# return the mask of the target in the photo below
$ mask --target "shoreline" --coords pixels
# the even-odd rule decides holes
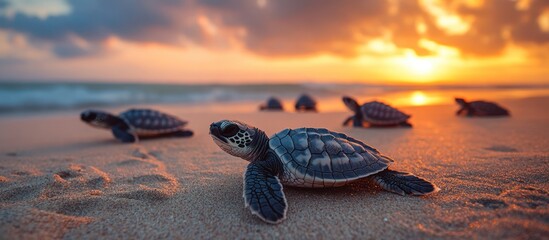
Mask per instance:
[[[132,108],[172,109],[181,112],[183,111],[191,113],[206,113],[210,112],[227,113],[231,112],[246,113],[252,113],[259,112],[258,108],[262,101],[243,100],[242,101],[220,102],[186,103],[160,103],[138,104],[124,104],[113,106],[87,107],[81,107],[69,109],[57,109],[51,110],[45,109],[32,112],[14,111],[16,112],[0,112],[0,119],[36,117],[45,117],[59,115],[76,115],[85,110],[90,109],[100,109],[116,113]],[[320,99],[319,102],[321,113],[345,113],[350,111],[344,105],[339,98],[332,98],[328,99]],[[400,109],[431,107],[445,106],[459,108],[454,102],[449,100],[442,102],[417,105],[411,104],[402,106],[393,104],[389,101],[383,100],[391,100],[387,97],[381,98],[357,98],[360,99],[368,99],[365,101],[380,100]],[[495,101],[502,103],[517,101],[533,101],[549,99],[549,95],[537,95],[539,96],[497,98],[489,101]],[[290,100],[282,100],[286,113],[296,113],[293,107],[294,99]],[[321,107],[327,102],[331,103],[329,107]],[[470,99],[477,100],[475,97]]]
[[[341,96],[347,96],[356,97],[359,102],[364,102],[376,100],[383,101],[396,107],[425,106],[448,104],[454,104],[453,97],[460,97],[469,96],[470,100],[482,99],[493,101],[510,100],[535,97],[549,97],[549,86],[543,86],[538,88],[518,86],[512,87],[496,87],[490,88],[485,86],[469,87],[465,86],[457,87],[402,86],[368,85],[350,85],[332,84],[318,85],[313,84],[305,85],[274,85],[273,89],[266,85],[242,86],[228,86],[226,90],[221,84],[217,87],[206,88],[210,85],[190,85],[188,89],[179,86],[173,89],[169,86],[159,85],[132,85],[125,88],[120,85],[115,85],[111,88],[107,84],[90,85],[74,83],[68,87],[58,83],[45,83],[42,87],[22,84],[18,87],[12,87],[0,92],[0,97],[7,99],[4,103],[0,104],[0,118],[6,116],[57,113],[95,108],[114,109],[136,106],[170,106],[179,105],[192,112],[203,110],[221,112],[226,109],[222,106],[239,107],[238,112],[254,112],[261,103],[271,96],[279,97],[287,110],[293,109],[293,104],[297,96],[303,93],[307,93],[313,96],[319,103],[319,110],[323,112],[337,112],[346,110],[341,101]]]

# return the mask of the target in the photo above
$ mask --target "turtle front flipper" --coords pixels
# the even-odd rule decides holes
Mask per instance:
[[[461,107],[456,113],[457,116],[462,116],[460,115],[468,116],[470,116],[469,117],[474,115],[474,111],[473,108],[469,107],[471,106],[467,104],[462,106]]]
[[[287,207],[286,201],[282,186],[277,176],[273,175],[271,170],[261,164],[261,160],[250,163],[248,166],[244,177],[244,193],[245,205],[250,208],[252,214],[256,215],[266,222],[273,224],[279,223],[285,219]]]
[[[469,103],[462,98],[455,98],[455,102],[461,107],[456,113],[458,116],[463,114],[463,112],[466,112],[465,116],[466,115],[470,116],[472,111],[471,110]]]
[[[111,128],[112,132],[116,139],[117,139],[125,143],[127,143],[136,142],[138,139],[139,138],[135,135],[129,132],[129,127],[126,125],[124,124],[120,124],[113,127]]]
[[[466,107],[461,107],[456,113],[457,116],[461,115],[463,112],[467,110]]]
[[[385,170],[381,172],[373,175],[373,179],[379,186],[385,190],[402,195],[408,194],[413,195],[424,195],[436,192],[440,190],[437,186],[426,180],[408,173],[389,170]]]
[[[343,126],[347,126],[354,118],[354,116],[352,116],[348,117],[343,123]]]
[[[350,110],[354,112],[354,115],[349,118],[344,122],[344,126],[348,124],[352,119],[353,122],[353,126],[356,127],[363,127],[363,122],[362,113],[360,109],[360,106],[356,100],[350,97],[346,96],[345,95],[342,99],[344,103]]]

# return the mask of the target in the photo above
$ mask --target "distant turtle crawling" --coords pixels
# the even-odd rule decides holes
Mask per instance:
[[[344,104],[352,111],[356,114],[352,115],[344,121],[343,126],[347,125],[351,121],[353,121],[353,127],[363,127],[363,123],[365,122],[369,123],[372,127],[400,126],[413,127],[408,121],[411,116],[400,111],[399,110],[381,102],[375,101],[369,102],[364,104],[360,106],[357,101],[350,97],[344,96],[343,99]]]
[[[250,208],[252,213],[268,223],[280,223],[286,216],[287,204],[282,185],[309,188],[322,188],[342,186],[359,179],[368,178],[385,190],[399,194],[424,195],[435,192],[439,190],[434,184],[411,174],[387,169],[393,160],[367,144],[341,133],[334,132],[320,128],[309,128],[285,129],[273,135],[269,138],[262,130],[238,121],[224,120],[210,124],[210,134],[217,145],[226,152],[234,156],[242,158],[250,162],[244,176],[244,195],[245,205]]]
[[[458,103],[461,107],[456,113],[456,115],[463,115],[471,117],[474,116],[481,116],[479,117],[488,116],[509,116],[510,114],[508,110],[504,108],[493,102],[481,101],[466,102],[463,98],[455,98],[456,103]]]
[[[167,137],[185,137],[192,136],[193,132],[183,128],[188,122],[181,120],[174,116],[148,109],[130,109],[115,116],[104,111],[92,110],[85,111],[81,113],[81,120],[92,126],[107,129],[111,129],[114,137],[123,142],[136,142],[140,138]]]
[[[296,111],[312,111],[316,112],[317,111],[316,104],[317,106],[317,102],[310,96],[306,94],[302,94],[297,100],[295,106]]]
[[[274,97],[270,97],[267,101],[267,102],[261,105],[260,106],[260,110],[263,111],[267,110],[284,111],[283,106],[280,100]]]

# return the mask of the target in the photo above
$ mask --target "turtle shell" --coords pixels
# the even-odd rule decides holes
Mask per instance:
[[[410,117],[410,115],[404,113],[395,108],[381,102],[376,101],[372,101],[364,104],[361,106],[361,110],[364,120],[372,124],[379,125],[393,125],[402,123],[407,121]]]
[[[509,111],[495,103],[483,101],[474,101],[470,103],[469,104],[470,108],[474,109],[473,110],[473,114],[479,116],[494,116],[509,115]]]
[[[267,110],[282,110],[283,108],[283,106],[280,100],[276,98],[272,97],[267,100],[266,104],[263,104],[261,108]]]
[[[177,117],[154,110],[148,109],[131,109],[124,112],[120,113],[119,117],[125,120],[128,125],[132,128],[132,131],[141,136],[153,135],[169,133],[177,131],[187,124],[187,122],[179,119]]]
[[[303,94],[297,99],[296,104],[296,109],[316,109],[316,101],[310,96],[306,94]]]
[[[269,146],[276,154],[284,165],[284,172],[280,178],[283,184],[300,187],[331,187],[344,185],[348,182],[374,174],[379,172],[385,170],[392,161],[392,159],[382,155],[378,150],[342,133],[333,132],[326,129],[318,128],[301,128],[297,129],[286,129],[272,136],[269,141]]]

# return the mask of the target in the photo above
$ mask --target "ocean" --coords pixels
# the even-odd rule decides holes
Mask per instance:
[[[457,96],[469,98],[486,98],[495,99],[540,96],[549,96],[549,85],[525,86],[429,86],[395,85],[355,84],[323,84],[319,83],[297,84],[248,84],[244,85],[222,84],[161,84],[105,83],[21,82],[0,82],[0,115],[17,113],[46,112],[94,108],[145,105],[172,104],[185,104],[194,106],[204,104],[253,103],[258,105],[269,97],[274,95],[290,105],[302,93],[310,94],[318,100],[320,105],[322,101],[330,102],[329,107],[319,108],[329,111],[344,110],[340,100],[341,96],[345,95],[357,97],[360,101],[381,100],[396,106],[440,104],[449,104],[453,102],[453,96]],[[255,107],[249,111],[257,111]]]

